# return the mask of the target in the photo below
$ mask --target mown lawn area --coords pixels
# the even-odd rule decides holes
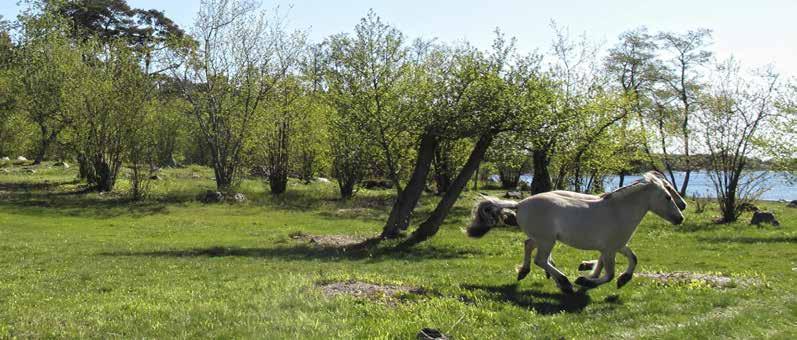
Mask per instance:
[[[536,266],[528,278],[517,283],[515,269],[522,259],[522,234],[510,228],[497,229],[480,240],[467,239],[460,229],[466,225],[477,194],[470,192],[461,198],[439,235],[411,250],[393,251],[389,242],[367,252],[326,248],[307,241],[309,236],[332,235],[372,236],[378,232],[390,207],[391,191],[361,191],[353,201],[337,201],[335,184],[291,182],[286,195],[273,198],[261,182],[250,178],[239,186],[250,200],[242,204],[201,204],[194,196],[213,186],[209,169],[196,167],[163,171],[162,180],[152,182],[152,196],[140,203],[126,200],[124,179],[115,194],[82,193],[74,170],[45,165],[31,174],[18,164],[0,175],[0,338],[84,337],[99,338],[414,338],[423,327],[435,328],[457,339],[528,338],[797,338],[797,210],[776,202],[760,203],[761,208],[776,212],[782,227],[748,225],[749,213],[737,224],[717,225],[710,223],[716,212],[696,213],[691,205],[684,225],[673,226],[649,213],[630,244],[640,258],[637,272],[652,273],[690,272],[730,278],[731,283],[720,286],[701,280],[668,281],[638,276],[620,291],[613,282],[582,294],[563,296]],[[367,298],[324,294],[323,283],[350,281],[420,288],[417,292]],[[575,280],[579,263],[598,255],[558,245],[554,252],[557,266]],[[419,218],[432,209],[436,197],[427,196],[419,209]],[[625,259],[618,255],[618,268],[625,269]]]

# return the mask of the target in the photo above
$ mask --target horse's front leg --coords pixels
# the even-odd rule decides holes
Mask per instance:
[[[620,249],[620,253],[627,257],[629,261],[628,265],[625,271],[619,277],[617,281],[617,287],[620,288],[630,281],[633,276],[633,273],[637,264],[637,258],[633,251],[627,246]]]
[[[573,289],[572,285],[565,275],[550,263],[550,255],[554,245],[555,241],[546,243],[540,242],[538,245],[538,250],[534,260],[535,264],[539,266],[554,278],[561,291],[566,294],[573,294]]]
[[[603,263],[605,270],[604,275],[599,278],[594,278],[581,276],[574,282],[577,284],[584,287],[593,288],[603,284],[612,280],[615,274],[615,260],[616,252],[605,252],[601,254],[600,259],[598,263]],[[598,267],[597,264],[595,270]]]
[[[529,274],[530,270],[531,255],[536,245],[533,239],[527,239],[524,243],[524,259],[522,264],[517,270],[518,274],[517,279],[518,281],[523,279]]]

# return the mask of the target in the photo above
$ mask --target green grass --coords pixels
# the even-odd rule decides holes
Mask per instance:
[[[392,191],[362,191],[352,202],[337,201],[335,185],[291,183],[285,196],[273,197],[259,180],[245,180],[239,187],[250,198],[246,204],[203,205],[192,198],[213,186],[210,170],[203,168],[164,170],[164,181],[154,181],[150,197],[142,202],[129,202],[123,192],[127,184],[122,180],[117,194],[73,193],[83,188],[74,180],[75,169],[39,167],[36,173],[28,173],[18,164],[8,173],[0,173],[0,338],[28,337],[165,338],[209,337],[220,338],[413,338],[420,329],[429,326],[461,339],[508,338],[722,338],[797,337],[797,226],[797,211],[779,203],[760,203],[777,214],[783,227],[754,227],[742,222],[728,225],[712,225],[713,209],[699,215],[688,209],[686,224],[676,227],[648,215],[630,244],[639,257],[638,272],[692,271],[758,280],[759,284],[718,290],[700,282],[665,284],[638,276],[620,291],[611,283],[581,295],[563,296],[537,267],[526,280],[516,283],[514,269],[522,257],[522,234],[511,229],[497,229],[479,241],[466,238],[461,231],[476,195],[467,192],[436,237],[410,251],[395,252],[378,249],[368,253],[320,249],[291,237],[299,232],[312,235],[343,234],[366,236],[377,233],[389,208]],[[422,287],[427,293],[386,300],[322,295],[318,283],[347,280]],[[553,251],[558,266],[573,280],[579,262],[597,255],[560,245]],[[431,211],[435,197],[424,197],[417,219]],[[618,257],[618,268],[625,268],[624,258]]]

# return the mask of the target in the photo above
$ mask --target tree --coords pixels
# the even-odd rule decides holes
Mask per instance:
[[[748,172],[750,156],[773,157],[770,146],[784,140],[779,138],[788,136],[790,127],[781,123],[793,124],[793,119],[788,112],[783,112],[778,106],[779,77],[771,70],[764,70],[751,77],[746,77],[738,63],[733,58],[719,64],[708,89],[703,93],[697,118],[700,133],[697,137],[703,147],[708,151],[709,161],[709,174],[714,185],[721,213],[721,222],[735,222],[741,213],[740,205],[756,198],[766,189],[762,186],[766,177],[766,172]]]
[[[658,34],[657,38],[663,47],[671,56],[663,62],[659,79],[663,86],[656,94],[654,101],[658,131],[664,164],[670,176],[671,182],[682,196],[686,195],[691,173],[694,169],[689,158],[693,151],[694,146],[690,144],[692,127],[690,122],[701,87],[699,68],[707,63],[711,56],[711,52],[705,50],[711,39],[711,31],[706,29],[699,29],[680,34],[667,32]],[[672,159],[672,150],[668,148],[668,140],[670,130],[678,142],[685,161],[683,165],[684,179],[680,184],[676,183]]]
[[[198,42],[196,49],[180,51],[176,56],[182,66],[174,70],[173,75],[178,81],[184,96],[191,105],[191,113],[198,125],[203,141],[208,146],[217,187],[221,190],[229,190],[238,176],[243,155],[242,150],[252,136],[252,126],[264,103],[277,82],[285,77],[287,70],[275,63],[275,42],[273,34],[282,30],[277,23],[270,23],[254,3],[247,1],[212,0],[203,3],[194,26],[194,35]]]
[[[64,27],[64,23],[61,18],[49,12],[44,12],[39,15],[25,14],[22,18],[21,38],[17,50],[15,73],[15,82],[19,89],[17,98],[18,106],[31,122],[35,124],[39,131],[38,146],[36,151],[34,164],[41,163],[49,149],[57,140],[60,132],[70,124],[71,119],[62,106],[64,97],[70,94],[63,90],[66,79],[80,61],[80,55],[76,53]]]
[[[355,28],[355,33],[352,37],[344,34],[334,35],[327,40],[328,58],[328,67],[326,78],[332,100],[339,114],[348,116],[344,120],[353,123],[368,135],[362,142],[374,144],[380,151],[386,174],[400,195],[403,187],[401,180],[403,157],[415,138],[412,124],[417,117],[417,113],[406,101],[412,83],[407,81],[410,64],[407,57],[409,51],[405,44],[403,34],[395,28],[383,22],[373,11],[369,11]]]

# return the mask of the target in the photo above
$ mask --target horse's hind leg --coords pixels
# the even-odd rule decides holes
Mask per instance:
[[[598,263],[602,263],[605,267],[605,272],[603,276],[599,278],[586,277],[582,276],[578,278],[575,282],[577,284],[584,287],[593,288],[603,284],[613,279],[615,272],[615,253],[610,253],[606,252],[601,254],[601,257]],[[597,270],[597,264],[596,267]]]
[[[627,257],[629,261],[628,265],[625,271],[619,277],[617,281],[617,287],[620,288],[630,281],[633,276],[633,273],[637,264],[637,258],[633,251],[627,246],[626,246],[619,250],[623,255]]]
[[[558,286],[563,293],[569,294],[573,293],[573,289],[572,285],[565,275],[549,262],[551,252],[553,248],[554,242],[547,243],[538,243],[538,250],[534,260],[535,264],[539,266],[554,278]]]
[[[529,274],[530,270],[531,255],[536,245],[533,239],[527,239],[524,243],[524,259],[522,264],[517,270],[518,274],[517,279],[518,281],[523,279]]]

